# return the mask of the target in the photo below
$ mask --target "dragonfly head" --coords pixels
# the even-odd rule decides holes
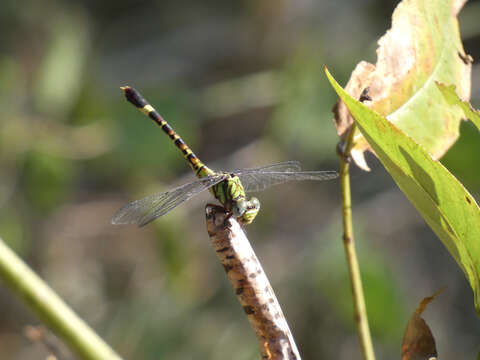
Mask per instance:
[[[260,203],[258,199],[253,196],[250,200],[240,199],[234,202],[232,209],[234,215],[237,219],[242,225],[248,225],[253,221],[257,214],[260,208]]]

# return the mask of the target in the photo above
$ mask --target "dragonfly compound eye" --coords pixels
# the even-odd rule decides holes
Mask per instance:
[[[232,211],[236,218],[242,216],[247,209],[247,201],[243,199],[241,199],[233,203]]]

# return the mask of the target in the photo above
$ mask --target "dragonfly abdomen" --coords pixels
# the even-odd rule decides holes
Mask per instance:
[[[137,90],[129,86],[121,87],[124,92],[127,100],[156,123],[166,133],[176,146],[182,153],[189,164],[199,178],[206,177],[215,173],[205,165],[200,160],[183,140],[163,118],[141,95]]]

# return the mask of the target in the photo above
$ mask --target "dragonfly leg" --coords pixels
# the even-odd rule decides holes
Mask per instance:
[[[226,209],[222,206],[217,204],[211,203],[207,203],[206,205],[206,209],[208,207],[215,208],[216,210],[223,209],[224,212],[226,212]]]
[[[217,204],[207,203],[205,209],[206,207],[206,213],[209,218],[213,217],[215,218],[217,213],[221,213],[223,218],[223,222],[222,226],[225,228],[229,226],[228,221],[232,216],[234,214],[230,211],[229,211],[222,206]],[[214,219],[216,224],[217,223],[216,219]]]
[[[225,218],[224,224],[225,226],[227,225],[226,222],[232,217],[233,213],[234,212],[226,211],[226,215],[227,214]]]

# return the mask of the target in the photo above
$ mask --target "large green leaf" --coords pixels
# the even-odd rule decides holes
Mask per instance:
[[[384,116],[426,149],[435,159],[439,159],[457,139],[459,134],[459,124],[463,117],[463,112],[458,108],[449,106],[436,85],[435,81],[456,85],[459,95],[466,100],[470,98],[471,57],[466,55],[462,45],[458,28],[457,14],[463,4],[463,0],[402,0],[392,14],[392,26],[379,41],[377,52],[377,63],[373,65],[363,61],[358,64],[345,88],[350,95],[357,98],[366,87],[370,88],[369,96],[373,99],[367,106]],[[370,149],[368,142],[363,138],[362,134],[356,133],[354,139],[354,147],[351,154],[358,165],[368,171],[363,155],[364,151]],[[335,118],[339,134],[347,133],[352,120],[342,103],[338,104]]]
[[[400,188],[421,214],[425,220],[441,240],[463,270],[475,293],[475,307],[480,316],[480,210],[475,200],[459,181],[439,162],[435,160],[417,143],[385,118],[350,96],[333,78],[326,69],[327,77],[341,99],[345,103],[363,135],[375,152],[382,163]]]
[[[465,117],[471,120],[476,126],[480,131],[480,115],[479,111],[474,109],[468,101],[461,100],[456,91],[455,85],[447,85],[437,82],[437,86],[446,100],[450,105],[458,106],[463,112]]]

